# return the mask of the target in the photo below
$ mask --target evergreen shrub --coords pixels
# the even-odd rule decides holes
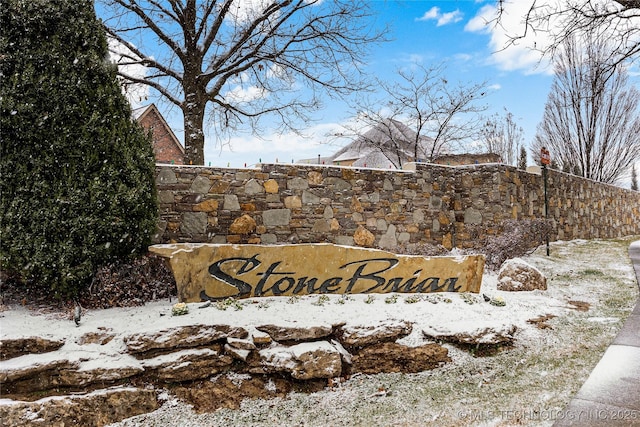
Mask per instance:
[[[96,17],[91,0],[0,0],[0,215],[0,253],[2,270],[25,282],[37,283],[61,297],[75,297],[82,288],[88,286],[100,266],[130,257],[145,250],[156,224],[157,208],[154,180],[154,163],[151,142],[140,126],[131,119],[131,108],[121,91],[114,64],[109,63],[105,31]]]

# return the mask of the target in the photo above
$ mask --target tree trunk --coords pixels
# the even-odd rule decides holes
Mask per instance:
[[[183,105],[184,125],[185,159],[185,164],[192,165],[204,165],[204,146],[205,138],[203,130],[203,126],[205,109],[205,104],[201,104],[197,102],[187,102]]]

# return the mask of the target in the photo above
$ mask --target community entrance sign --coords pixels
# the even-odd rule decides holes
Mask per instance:
[[[379,250],[324,244],[308,244],[273,246],[255,245],[229,245],[185,243],[150,246],[150,251],[168,259],[178,287],[178,296],[181,302],[194,302],[232,297],[236,298],[314,294],[382,293],[479,292],[484,268],[484,256],[478,255],[443,257],[431,257],[399,255]]]

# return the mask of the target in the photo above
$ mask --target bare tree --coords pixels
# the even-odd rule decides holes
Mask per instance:
[[[353,107],[356,112],[355,124],[345,126],[346,134],[359,136],[362,144],[374,146],[399,168],[406,161],[431,161],[440,154],[452,151],[463,145],[477,135],[479,114],[487,108],[477,103],[487,95],[486,82],[454,85],[444,77],[445,70],[442,65],[428,68],[415,63],[410,69],[399,69],[397,72],[398,80],[391,82],[378,79],[377,86],[382,94],[381,98],[371,99],[362,96]],[[375,138],[365,138],[362,128],[376,128],[387,137],[381,139],[377,133]]]
[[[593,38],[579,44],[573,39],[566,39],[561,54],[556,57],[554,70],[555,76],[547,101],[542,121],[538,126],[532,150],[535,158],[541,146],[547,146],[559,168],[602,182],[616,183],[640,155],[640,94],[636,88],[628,83],[627,73],[622,65],[613,66],[606,61],[610,58],[607,42]]]
[[[640,52],[640,0],[526,0],[530,6],[522,19],[522,30],[510,36],[510,44],[516,44],[531,33],[544,35],[550,39],[550,44],[542,44],[537,48],[545,54],[552,56],[562,47],[566,40],[582,37],[586,34],[597,34],[609,40],[611,44],[610,52],[612,59],[609,66],[615,66],[629,59],[637,59]],[[497,21],[498,25],[504,17],[509,0],[498,0]]]
[[[360,67],[371,43],[383,40],[383,32],[370,28],[367,19],[372,14],[367,1],[335,0],[328,2],[320,0],[261,0],[250,2],[235,0],[164,0],[99,0],[106,30],[111,37],[127,47],[116,52],[122,66],[140,64],[150,70],[146,76],[137,76],[120,69],[120,76],[130,83],[147,85],[167,100],[179,107],[184,117],[186,163],[204,164],[204,124],[206,114],[210,112],[218,134],[245,125],[257,131],[259,118],[268,114],[277,115],[281,130],[299,130],[300,124],[309,121],[308,112],[319,108],[321,92],[338,97],[363,88],[364,82]],[[299,85],[306,85],[310,90],[304,93]]]
[[[497,113],[485,119],[480,131],[480,140],[488,152],[500,155],[504,164],[514,165],[516,164],[518,152],[522,143],[524,132],[521,126],[517,124],[515,118],[512,113],[505,109],[504,115]]]

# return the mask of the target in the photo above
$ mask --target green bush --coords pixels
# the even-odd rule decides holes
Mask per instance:
[[[137,123],[131,121],[131,108],[121,91],[114,66],[108,62],[107,42],[103,27],[96,17],[91,0],[0,0],[0,192],[0,253],[2,270],[21,279],[42,285],[62,297],[72,297],[91,282],[94,273],[102,265],[132,256],[145,250],[155,226],[157,208],[154,181],[154,163],[151,142]]]

